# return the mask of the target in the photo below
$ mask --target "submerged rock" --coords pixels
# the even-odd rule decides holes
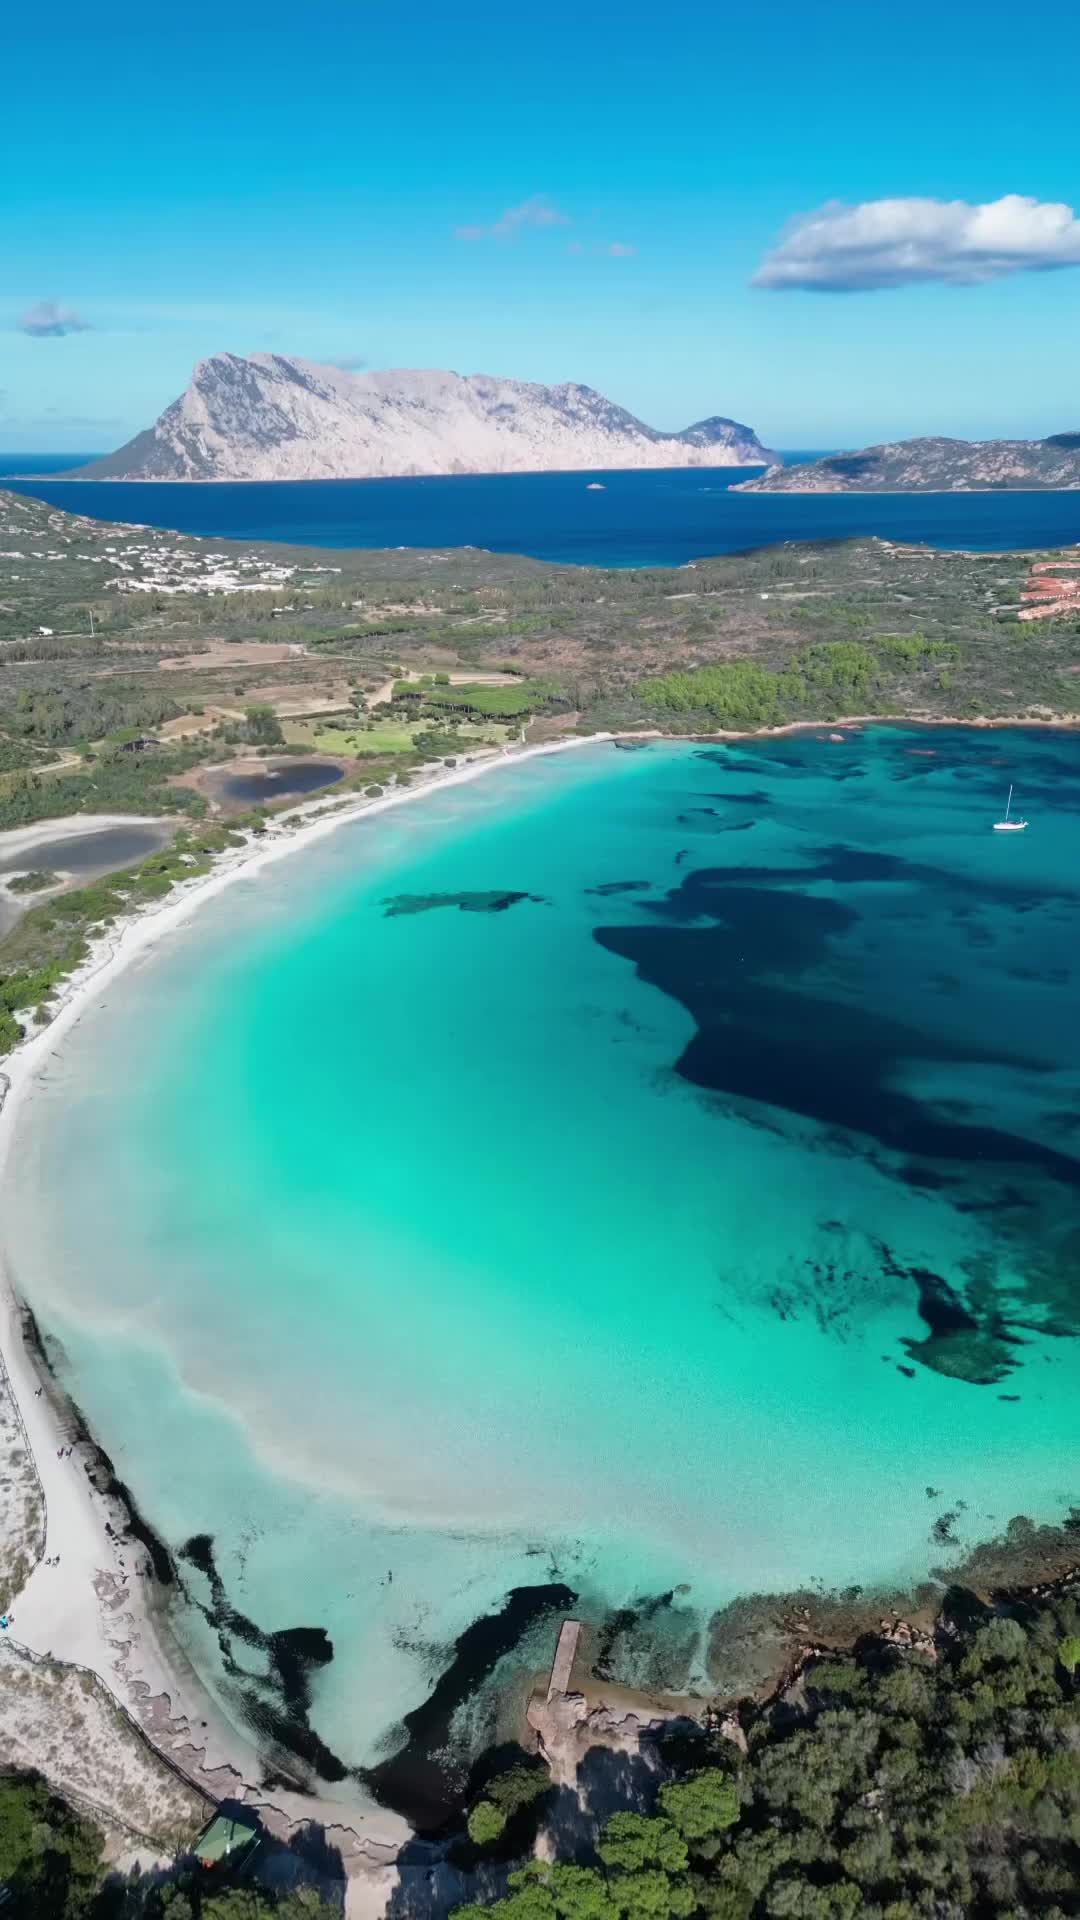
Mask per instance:
[[[385,917],[397,917],[445,908],[454,908],[464,912],[491,914],[503,912],[525,900],[537,904],[549,904],[544,897],[521,891],[505,890],[465,891],[453,893],[403,894],[387,897],[383,902]]]

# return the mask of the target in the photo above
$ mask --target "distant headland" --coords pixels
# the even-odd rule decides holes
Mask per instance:
[[[813,462],[788,467],[774,466],[762,477],[744,482],[734,490],[745,492],[817,493],[1070,490],[1080,488],[1080,433],[1061,432],[1040,440],[993,440],[973,442],[943,437],[925,437],[874,445],[858,451],[835,453]]]
[[[74,471],[80,478],[144,480],[297,480],[647,468],[768,466],[779,459],[750,428],[723,416],[711,416],[671,435],[656,430],[588,386],[568,382],[555,386],[440,370],[349,371],[282,355],[217,353],[197,364],[187,389],[157,420],[114,453]]]

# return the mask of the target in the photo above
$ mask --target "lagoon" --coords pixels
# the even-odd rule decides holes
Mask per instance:
[[[385,1760],[449,1664],[456,1635],[527,1589],[492,1661],[465,1674],[448,1716],[451,1761],[503,1734],[507,1682],[549,1655],[552,1611],[638,1609],[610,1656],[619,1679],[708,1689],[710,1616],[743,1593],[918,1581],[1021,1513],[1060,1521],[1077,1499],[1080,1295],[1075,1277],[1080,1041],[1074,1018],[1080,744],[1067,732],[876,727],[834,741],[811,733],[724,745],[658,744],[633,755],[598,746],[500,769],[335,834],[227,888],[90,1007],[19,1114],[4,1240],[68,1385],[183,1573],[172,1625],[228,1714],[332,1780]],[[1016,839],[989,831],[1010,781],[1033,826]],[[303,1689],[282,1686],[281,1649],[302,1653]]]

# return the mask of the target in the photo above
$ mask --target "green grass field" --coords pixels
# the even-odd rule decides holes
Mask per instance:
[[[429,730],[431,721],[418,721],[414,726],[392,721],[379,723],[371,728],[319,723],[315,721],[286,721],[283,729],[287,743],[307,747],[313,751],[341,756],[365,757],[388,754],[404,755],[413,752],[415,736]],[[488,723],[482,726],[464,721],[454,729],[457,736],[465,736],[479,744],[501,745],[510,735],[510,728],[496,723]]]
[[[412,750],[414,729],[389,722],[368,730],[360,728],[346,728],[332,725],[310,729],[311,744],[320,752],[347,755],[395,753],[407,753]]]

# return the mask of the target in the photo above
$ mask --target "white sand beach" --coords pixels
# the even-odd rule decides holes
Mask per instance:
[[[203,1794],[244,1798],[280,1833],[312,1819],[325,1823],[331,1843],[340,1847],[355,1888],[349,1911],[381,1912],[392,1877],[392,1859],[410,1833],[405,1820],[357,1799],[355,1805],[298,1792],[262,1793],[260,1758],[241,1733],[224,1718],[166,1632],[146,1549],[120,1531],[124,1516],[92,1488],[88,1474],[94,1451],[76,1432],[70,1409],[24,1339],[23,1308],[2,1265],[0,1247],[0,1346],[47,1511],[43,1552],[14,1601],[6,1643],[87,1670],[102,1680],[158,1748]],[[32,1033],[0,1063],[0,1187],[21,1101],[91,1002],[140,956],[144,956],[210,898],[242,876],[249,879],[268,863],[301,850],[339,826],[481,777],[501,765],[611,739],[608,733],[484,755],[377,798],[321,796],[269,821],[266,832],[220,858],[212,872],[179,886],[165,901],[143,909],[105,934],[60,992],[56,1014],[45,1029]],[[91,827],[88,821],[50,823],[51,835]]]

